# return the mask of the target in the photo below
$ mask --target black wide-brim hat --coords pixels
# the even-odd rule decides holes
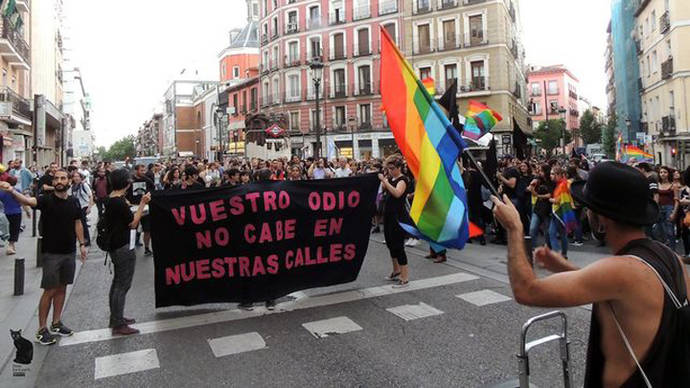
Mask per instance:
[[[653,199],[649,189],[649,182],[643,174],[634,168],[618,162],[605,162],[598,165],[590,171],[587,181],[573,182],[571,186],[571,194],[577,203],[583,205],[596,213],[616,221],[637,226],[651,225],[657,222],[659,213],[659,206]]]

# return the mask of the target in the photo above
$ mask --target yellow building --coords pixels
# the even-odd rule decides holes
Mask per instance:
[[[429,77],[434,78],[438,96],[442,95],[453,80],[457,80],[458,88],[457,96],[460,112],[464,113],[470,100],[476,100],[486,104],[501,114],[504,119],[491,131],[499,137],[499,154],[513,154],[517,145],[525,146],[527,138],[523,135],[531,131],[525,93],[526,80],[525,76],[524,53],[521,43],[521,30],[518,0],[413,0],[404,2],[403,52],[421,79]]]
[[[638,50],[640,74],[642,117],[642,129],[647,131],[648,147],[654,153],[657,163],[684,168],[690,163],[690,119],[687,114],[690,110],[690,93],[688,81],[690,76],[690,51],[688,47],[690,40],[690,0],[642,0],[636,12],[636,30],[634,36]]]

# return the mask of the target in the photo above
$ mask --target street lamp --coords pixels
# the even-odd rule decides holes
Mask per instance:
[[[316,150],[315,154],[317,158],[321,158],[321,141],[320,137],[321,131],[320,117],[319,94],[319,88],[321,84],[323,73],[323,69],[324,65],[319,57],[315,57],[310,64],[310,68],[312,71],[312,80],[314,84],[315,93],[316,115],[315,121],[316,139]]]
[[[563,121],[561,137],[561,146],[563,155],[565,155],[566,154],[565,149],[565,139],[566,123],[566,117],[567,111],[564,107],[560,107],[558,111],[560,115],[561,120]]]
[[[625,121],[626,126],[628,133],[628,137],[630,143],[632,138],[631,134],[632,120],[631,122],[630,118],[626,118]]]

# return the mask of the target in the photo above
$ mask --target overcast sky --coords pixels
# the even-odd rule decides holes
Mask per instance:
[[[125,135],[134,133],[144,121],[150,117],[172,79],[178,79],[181,71],[186,68],[185,76],[193,75],[199,70],[199,77],[212,80],[219,78],[217,54],[229,44],[228,31],[233,28],[241,28],[247,22],[244,0],[141,0],[110,1],[90,0],[64,0],[66,56],[71,65],[80,67],[87,90],[91,96],[93,104],[92,123],[98,145],[108,145]],[[606,107],[604,65],[605,31],[609,18],[609,0],[521,0],[523,36],[528,63],[541,65],[564,64],[581,80],[580,93],[600,107]]]

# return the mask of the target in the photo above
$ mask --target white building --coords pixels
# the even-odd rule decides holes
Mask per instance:
[[[65,69],[63,73],[64,85],[64,93],[63,110],[65,114],[71,116],[74,126],[71,130],[71,137],[67,142],[71,145],[72,157],[80,159],[91,156],[94,150],[94,137],[91,128],[91,102],[88,94],[86,91],[80,69],[76,67],[72,69]]]

